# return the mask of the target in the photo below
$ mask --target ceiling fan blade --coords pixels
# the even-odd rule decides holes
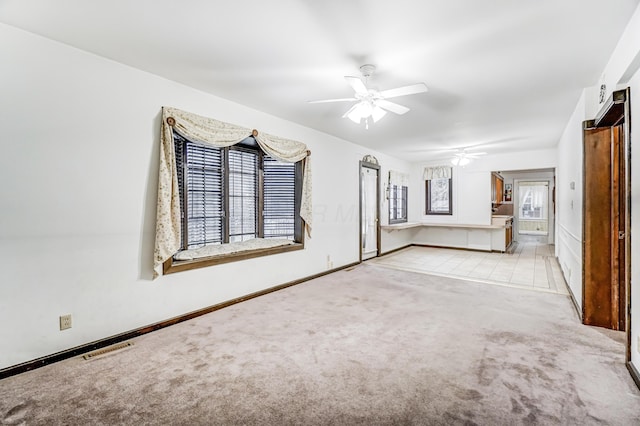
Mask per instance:
[[[411,85],[387,90],[379,92],[379,95],[383,98],[391,98],[401,96],[423,93],[428,91],[426,84],[422,83],[418,83]]]
[[[356,77],[348,76],[344,76],[345,79],[351,87],[355,90],[356,94],[367,94],[368,90],[360,78]]]
[[[340,102],[344,102],[355,101],[358,99],[354,98],[340,98],[336,99],[330,99],[322,100],[308,101],[308,103],[313,103],[311,104],[319,103],[323,103]]]
[[[404,114],[410,110],[409,108],[383,99],[375,101],[376,105],[384,109],[400,115]]]

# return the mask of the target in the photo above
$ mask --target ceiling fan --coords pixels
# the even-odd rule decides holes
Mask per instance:
[[[370,116],[374,122],[378,121],[389,111],[401,115],[409,111],[408,107],[392,102],[386,99],[426,92],[428,89],[424,83],[420,83],[382,91],[372,88],[367,87],[368,78],[374,73],[376,67],[370,64],[366,64],[359,67],[365,81],[358,77],[350,76],[344,77],[347,82],[355,91],[354,97],[348,98],[331,99],[312,101],[308,103],[350,102],[357,101],[341,118],[348,118],[358,124],[364,119],[367,130]]]
[[[465,166],[470,163],[473,159],[477,159],[481,156],[488,154],[485,152],[468,152],[467,147],[462,149],[458,149],[454,150],[453,158],[451,159],[451,163],[456,166]]]

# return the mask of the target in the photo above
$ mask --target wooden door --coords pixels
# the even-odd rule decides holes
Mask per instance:
[[[626,317],[625,310],[627,303],[625,273],[625,239],[626,199],[624,145],[624,125],[619,125],[584,130],[584,178],[583,251],[583,320],[585,324],[599,326],[617,330],[625,330]]]
[[[612,132],[610,128],[585,129],[584,134],[584,158],[583,209],[584,213],[583,227],[583,320],[585,324],[617,329],[617,320],[614,321],[614,308],[618,301],[613,299],[612,284],[612,240],[611,235],[613,223],[612,218],[611,158],[611,148]]]

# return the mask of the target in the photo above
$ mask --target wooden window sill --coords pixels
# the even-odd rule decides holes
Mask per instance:
[[[304,249],[304,243],[295,243],[290,245],[276,247],[272,248],[248,250],[235,253],[189,260],[178,261],[171,258],[166,261],[163,266],[163,275],[190,270],[227,263],[276,254],[300,250]]]

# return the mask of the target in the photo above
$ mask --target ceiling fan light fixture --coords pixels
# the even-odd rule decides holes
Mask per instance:
[[[375,109],[371,102],[366,101],[362,101],[354,106],[352,109],[346,116],[355,123],[358,124],[360,123],[362,119],[366,119],[374,114]]]
[[[386,111],[376,105],[373,109],[372,114],[371,113],[374,123],[377,122],[386,115]]]
[[[347,116],[350,120],[357,124],[360,124],[362,118],[357,108],[355,109],[353,109]]]
[[[360,114],[362,118],[366,118],[372,115],[374,109],[372,103],[368,101],[364,101],[359,104],[359,105],[357,109],[360,111]]]
[[[455,166],[461,166],[463,167],[467,165],[471,162],[471,159],[467,157],[463,156],[454,156],[456,157],[452,158],[451,163]]]

